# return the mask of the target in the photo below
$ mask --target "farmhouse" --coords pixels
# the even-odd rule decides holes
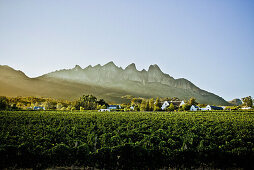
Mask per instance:
[[[121,106],[119,105],[109,105],[107,109],[121,109]]]
[[[253,109],[250,107],[243,107],[240,109],[246,110]]]
[[[36,106],[32,109],[35,110],[45,110],[45,107],[42,107]]]
[[[134,110],[135,108],[135,106],[131,106],[130,109],[130,110]]]
[[[110,109],[101,109],[97,111],[102,112],[106,112],[106,111],[110,112]]]
[[[207,105],[206,108],[200,109],[203,110],[223,110],[223,108],[221,107],[213,106]]]
[[[171,102],[174,106],[179,107],[181,106],[186,103],[183,101],[164,101],[161,108],[162,110],[166,110],[166,108],[170,106]]]
[[[197,106],[195,104],[194,106],[193,104],[190,108],[190,111],[197,111],[201,109]]]

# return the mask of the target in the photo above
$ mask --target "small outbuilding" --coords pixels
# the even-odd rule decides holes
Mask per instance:
[[[107,109],[121,109],[121,106],[119,105],[109,105]]]
[[[240,109],[246,110],[253,109],[250,107],[243,107]]]
[[[97,110],[100,112],[110,112],[110,109],[99,109],[101,110]]]
[[[197,111],[201,109],[197,106],[195,104],[194,106],[193,104],[190,108],[190,111]]]
[[[213,106],[207,105],[205,109],[206,110],[223,110],[223,108],[221,107]]]
[[[42,107],[36,106],[32,109],[35,110],[45,110],[45,107]]]
[[[184,104],[186,103],[183,101],[164,101],[161,108],[162,110],[166,110],[166,108],[170,106],[171,102],[175,107],[179,107],[183,105]]]

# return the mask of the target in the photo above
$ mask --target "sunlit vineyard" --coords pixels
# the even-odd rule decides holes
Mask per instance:
[[[86,111],[82,112],[54,111],[0,111],[0,168],[6,168],[10,167],[19,168],[42,168],[60,166],[95,167],[101,169],[153,169],[169,167],[180,168],[207,168],[230,168],[234,167],[241,168],[253,168],[254,152],[254,111],[238,112],[240,111],[232,112],[221,111],[211,112],[106,112]]]

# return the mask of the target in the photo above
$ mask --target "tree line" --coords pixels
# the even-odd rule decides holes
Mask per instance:
[[[0,110],[31,110],[35,107],[40,107],[46,110],[68,110],[66,111],[79,110],[81,111],[86,110],[94,110],[105,109],[110,105],[103,99],[98,99],[92,95],[83,95],[78,99],[73,101],[57,99],[50,98],[36,97],[28,96],[30,97],[12,97],[0,96]],[[137,111],[161,111],[161,108],[164,101],[181,101],[178,97],[168,98],[161,98],[157,97],[156,99],[152,98],[140,98],[129,97],[130,102],[128,103],[121,104],[122,111],[128,111],[132,110]],[[197,105],[200,107],[205,107],[205,104],[201,104],[194,98],[192,97],[188,100],[184,100],[184,104],[180,106],[176,105],[172,103],[166,108],[166,111],[174,111],[176,110],[181,111],[185,111],[190,110],[191,105]],[[243,107],[253,107],[253,100],[251,96],[246,97],[242,98],[243,104],[235,108],[236,109]]]
[[[133,107],[135,111],[159,111],[163,110],[161,108],[164,101],[176,101],[180,102],[181,101],[180,99],[176,97],[170,98],[161,98],[157,97],[156,99],[152,98],[148,99],[142,98],[132,98],[131,103],[129,106],[130,108],[131,106]],[[182,106],[174,105],[172,102],[166,109],[166,111],[182,110],[181,111],[189,110],[192,105],[196,105],[198,104],[195,98],[191,97],[188,101],[185,100],[183,105]]]
[[[97,99],[95,96],[91,95],[83,95],[83,96],[76,100],[72,101],[49,98],[29,97],[12,97],[0,96],[0,110],[31,110],[35,107],[44,108],[42,109],[49,110],[94,110],[103,108],[107,108],[108,104],[102,99]]]

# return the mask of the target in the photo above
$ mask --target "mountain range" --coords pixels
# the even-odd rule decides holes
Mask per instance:
[[[95,66],[90,65],[83,69],[78,65],[71,69],[65,69],[59,70],[34,78],[27,77],[22,71],[18,71],[8,66],[0,66],[0,95],[11,96],[9,97],[20,96],[29,96],[48,97],[66,99],[76,99],[84,94],[92,94],[99,98],[104,98],[107,102],[116,103],[121,103],[129,101],[123,96],[130,95],[136,97],[143,97],[147,98],[154,97],[177,97],[181,99],[188,99],[194,96],[199,103],[219,105],[230,105],[223,98],[199,88],[185,78],[175,79],[169,75],[162,72],[160,68],[155,64],[150,66],[148,70],[143,69],[142,71],[138,71],[134,63],[130,64],[124,69],[115,65],[112,61],[102,66],[99,64]]]

